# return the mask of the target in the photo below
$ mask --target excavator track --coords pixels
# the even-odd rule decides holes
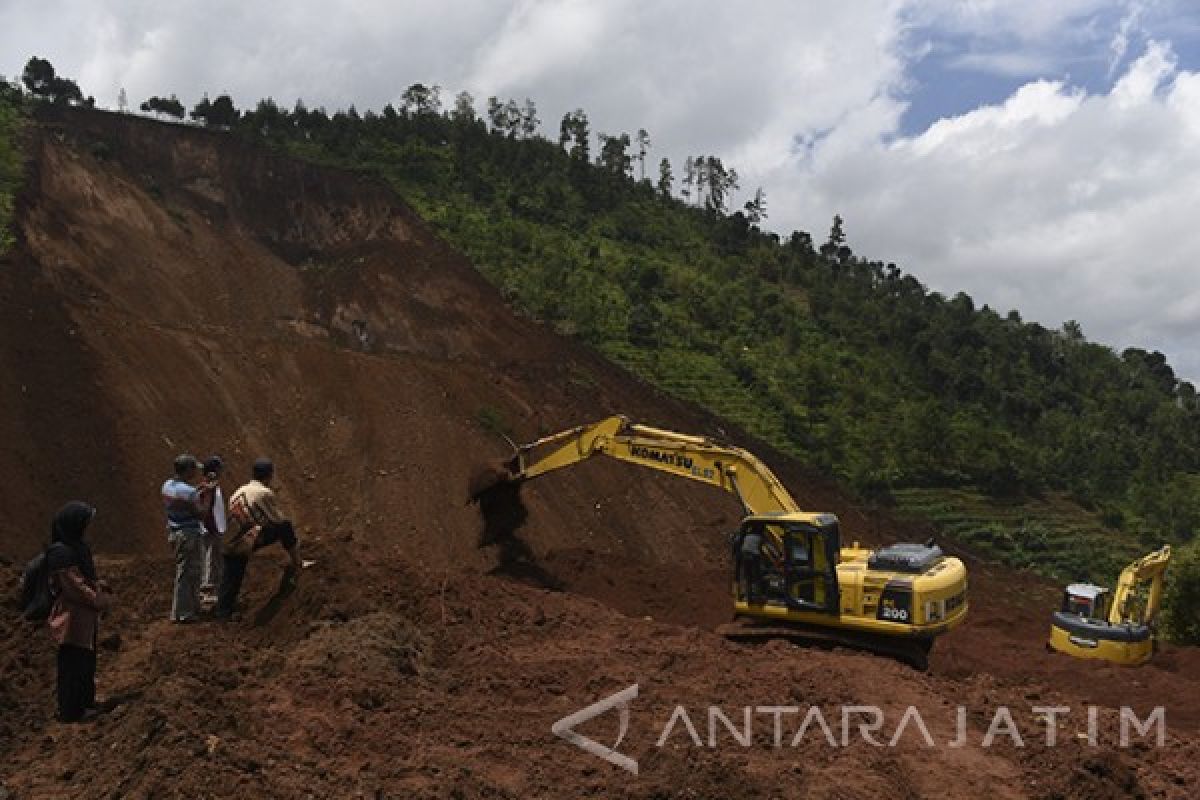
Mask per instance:
[[[806,646],[827,647],[841,646],[864,651],[894,659],[923,672],[928,669],[928,659],[933,643],[932,639],[904,637],[882,637],[844,629],[818,627],[794,623],[764,622],[738,616],[733,622],[718,627],[716,632],[731,641],[753,644],[776,639],[782,639]]]

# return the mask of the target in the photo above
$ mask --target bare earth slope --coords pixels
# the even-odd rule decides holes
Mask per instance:
[[[496,419],[520,440],[616,412],[679,430],[719,433],[723,423],[646,387],[573,343],[513,315],[489,285],[387,190],[370,180],[273,156],[220,134],[97,112],[44,118],[32,136],[29,186],[19,209],[19,246],[0,271],[0,564],[16,565],[36,550],[54,509],[67,498],[87,498],[100,508],[93,541],[121,602],[104,629],[120,636],[100,653],[101,691],[125,702],[91,727],[59,726],[49,715],[53,654],[44,634],[0,610],[0,785],[15,797],[574,797],[582,795],[645,797],[1067,797],[1182,796],[1200,779],[1200,659],[1193,651],[1170,651],[1142,670],[1121,670],[1049,656],[1042,647],[1052,586],[972,560],[972,621],[940,642],[929,674],[862,653],[726,643],[710,631],[726,619],[724,534],[737,523],[736,503],[699,487],[614,464],[592,463],[528,486],[530,561],[504,566],[491,548],[477,548],[478,518],[463,502],[468,475],[477,462],[506,454]],[[254,562],[243,621],[174,629],[165,622],[171,568],[156,495],[172,457],[181,450],[223,453],[236,484],[258,454],[275,457],[283,491],[316,565],[294,592],[276,592],[277,555]],[[746,705],[820,705],[839,736],[841,705],[880,705],[888,714],[885,742],[908,705],[917,706],[938,746],[909,731],[895,747],[875,748],[853,733],[844,749],[811,730],[796,747],[773,748],[770,717],[758,716],[749,748],[718,727],[717,748],[697,747],[681,728],[656,747],[662,727],[677,704],[688,707],[707,746],[706,708],[718,704],[737,720]],[[622,750],[641,761],[636,778],[550,735],[553,720],[635,682],[641,688]],[[872,543],[923,535],[857,509],[837,489],[727,428],[771,461],[804,505],[841,514],[848,536]],[[1115,708],[1123,703],[1144,715],[1166,705],[1167,745],[1118,748],[1112,742]],[[1027,746],[981,744],[996,706],[1010,704]],[[1032,705],[1071,705],[1056,748],[1048,748]],[[1081,740],[1087,703],[1101,706],[1101,744]],[[966,746],[948,748],[959,704],[969,708]],[[611,714],[584,729],[606,744],[617,738]],[[799,721],[785,721],[785,746]]]

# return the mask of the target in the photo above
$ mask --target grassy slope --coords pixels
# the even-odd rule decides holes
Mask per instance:
[[[0,255],[6,252],[12,244],[12,233],[11,228],[14,198],[20,182],[23,168],[17,138],[25,117],[19,109],[7,98],[0,96]]]
[[[1088,511],[1061,494],[1049,493],[1044,498],[1010,502],[998,500],[970,489],[898,489],[894,494],[902,514],[930,521],[954,538],[967,544],[985,556],[1062,581],[1087,580],[1110,584],[1123,566],[1151,548],[1131,535],[1104,525],[1098,514]]]

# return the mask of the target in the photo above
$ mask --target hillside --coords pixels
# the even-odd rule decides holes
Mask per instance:
[[[406,105],[375,112],[282,109],[268,100],[232,123],[236,133],[318,162],[382,176],[471,259],[521,312],[589,345],[671,395],[707,408],[854,489],[861,497],[887,506],[905,489],[946,489],[979,492],[1009,502],[1063,493],[1098,521],[1121,551],[1189,541],[1200,526],[1200,407],[1193,384],[1176,375],[1162,354],[1131,348],[1121,353],[1086,339],[1079,325],[1067,320],[1060,330],[1024,322],[1018,312],[979,306],[965,293],[946,298],[919,283],[920,264],[903,266],[861,258],[850,247],[853,221],[835,220],[830,232],[771,233],[761,205],[730,209],[729,170],[714,156],[697,156],[686,171],[675,163],[675,180],[654,180],[653,164],[624,137],[599,135],[600,151],[592,154],[586,113],[567,114],[558,144],[498,111],[487,122],[462,105],[441,113],[431,91],[417,84],[405,93]],[[1084,559],[1073,578],[1112,579],[1111,561]]]
[[[1193,650],[1168,648],[1151,666],[1135,671],[1075,662],[1044,652],[1047,612],[1058,600],[1055,586],[972,558],[971,622],[940,642],[927,675],[870,655],[774,644],[734,645],[711,633],[727,617],[725,533],[737,522],[736,503],[701,487],[595,462],[528,487],[530,559],[507,562],[477,543],[479,519],[463,498],[471,467],[506,453],[498,428],[522,439],[616,411],[682,430],[725,434],[763,454],[805,506],[839,513],[848,537],[874,543],[925,537],[928,529],[861,506],[831,482],[703,409],[660,392],[565,336],[512,312],[501,294],[380,180],[298,161],[230,135],[93,111],[47,109],[28,133],[29,164],[16,209],[16,246],[0,263],[0,383],[0,559],[13,566],[37,548],[53,509],[69,497],[86,497],[100,508],[93,536],[104,572],[121,597],[100,656],[101,691],[124,702],[92,727],[58,726],[48,716],[51,649],[6,607],[0,611],[0,786],[13,797],[311,796],[316,797],[881,797],[1068,797],[1185,796],[1200,778],[1200,661]],[[314,566],[293,593],[275,590],[279,558],[265,555],[253,563],[246,618],[230,626],[172,627],[166,623],[171,564],[163,538],[157,489],[176,452],[224,453],[238,482],[256,455],[271,454]],[[781,703],[818,705],[835,721],[840,704],[879,704],[894,722],[908,705],[919,707],[937,739],[952,737],[954,705],[970,707],[968,745],[931,754],[916,737],[884,750],[858,740],[834,749],[817,735],[786,752],[773,749],[769,727],[757,728],[754,747],[694,747],[682,734],[658,749],[654,730],[678,703],[696,709]],[[625,750],[643,760],[636,780],[551,736],[552,721],[635,681],[642,687]],[[1143,716],[1162,702],[1169,706],[1167,744],[1123,749],[1113,742],[1117,706],[1131,704]],[[1064,747],[1047,748],[1030,704],[1101,707],[1102,743],[1080,741],[1082,711],[1064,723]],[[992,712],[1011,704],[1028,746],[980,744]]]

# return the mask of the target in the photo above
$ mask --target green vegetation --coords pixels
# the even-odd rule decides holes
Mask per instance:
[[[84,99],[80,88],[74,80],[57,75],[54,66],[47,60],[33,56],[27,63],[22,75],[22,83],[32,97],[48,101],[55,104],[81,104],[94,105],[91,97]]]
[[[476,413],[476,421],[482,430],[497,436],[511,437],[512,432],[501,411],[491,406],[481,406]]]
[[[20,141],[20,132],[25,119],[20,95],[0,80],[0,255],[5,254],[13,244],[12,217],[15,197],[23,177],[24,166]]]
[[[931,520],[947,533],[987,557],[1032,570],[1061,582],[1084,580],[1110,584],[1125,565],[1158,544],[1154,543],[1143,546],[1130,536],[1118,535],[1106,525],[1098,513],[1087,511],[1061,493],[1048,492],[1039,498],[1008,499],[991,497],[969,489],[927,489],[912,488],[895,490],[894,495],[901,514]]]
[[[583,109],[563,116],[554,140],[543,137],[535,103],[488,97],[482,117],[472,96],[462,92],[444,109],[438,88],[415,84],[380,112],[279,107],[270,97],[245,114],[225,95],[195,105],[192,119],[279,147],[301,158],[374,174],[386,180],[482,270],[520,311],[586,343],[665,390],[736,421],[752,433],[841,479],[872,502],[899,498],[902,508],[919,510],[1013,564],[1036,565],[1053,574],[1103,574],[1146,543],[1189,541],[1200,524],[1200,404],[1193,384],[1179,380],[1160,353],[1131,348],[1121,353],[1088,341],[1075,321],[1054,330],[975,303],[966,293],[945,298],[893,264],[869,261],[854,254],[839,216],[824,237],[797,230],[783,237],[765,229],[768,196],[761,189],[734,211],[739,176],[714,155],[694,155],[679,164],[649,158],[650,134],[595,134]],[[1078,513],[1061,514],[1068,497]]]
[[[1200,542],[1194,542],[1187,546],[1173,551],[1171,563],[1167,573],[1168,579],[1161,620],[1163,629],[1172,640],[1183,644],[1200,645]]]

